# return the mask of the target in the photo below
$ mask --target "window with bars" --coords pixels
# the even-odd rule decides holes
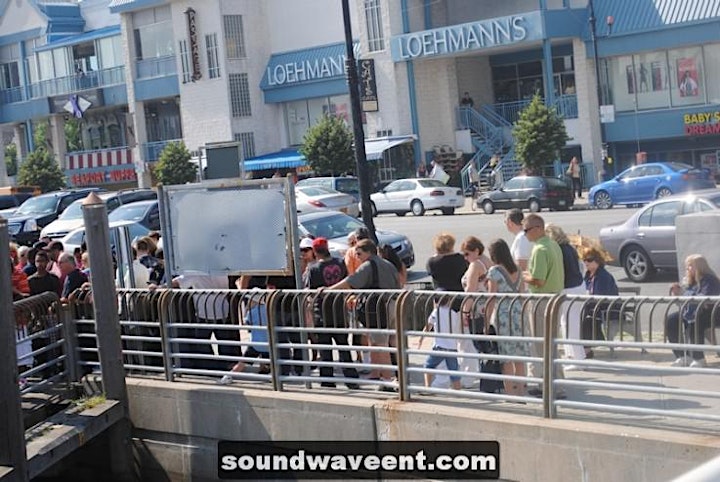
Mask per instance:
[[[234,140],[241,143],[243,152],[243,159],[247,159],[255,157],[255,148],[254,133],[252,132],[234,133]]]
[[[182,83],[188,83],[192,81],[192,75],[190,65],[190,57],[187,42],[187,40],[180,40],[179,43],[179,50],[181,62],[182,74]]]
[[[240,74],[229,74],[229,80],[231,104],[231,108],[233,117],[247,117],[252,115],[251,109],[249,85],[247,72]]]
[[[217,34],[213,33],[205,36],[206,49],[208,62],[208,77],[211,79],[220,77],[220,67],[218,51]]]
[[[368,42],[368,47],[370,52],[383,51],[385,47],[382,20],[382,14],[380,4],[380,0],[365,0],[364,5]]]
[[[224,15],[223,20],[224,33],[227,56],[228,59],[238,59],[246,57],[246,52],[244,39],[243,22],[242,15]]]

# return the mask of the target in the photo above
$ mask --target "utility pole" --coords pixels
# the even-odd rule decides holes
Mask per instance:
[[[359,180],[360,202],[363,221],[369,231],[372,240],[377,244],[377,238],[372,213],[370,197],[370,182],[364,140],[364,133],[362,123],[362,115],[359,91],[359,84],[356,60],[354,54],[353,41],[349,7],[349,0],[342,0],[342,4],[346,51],[346,57],[345,66],[351,102],[356,163],[356,169]]]
[[[603,101],[599,63],[596,26],[596,19],[593,0],[589,0],[590,16],[588,20],[590,27],[591,39],[593,47],[593,55],[597,94],[600,125],[601,157],[602,169],[605,170],[605,160],[607,156],[604,138],[604,128],[602,120],[602,115],[600,111]]]

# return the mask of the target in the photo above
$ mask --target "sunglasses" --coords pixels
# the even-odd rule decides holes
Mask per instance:
[[[587,257],[589,258],[584,258],[583,261],[587,263],[593,262],[597,262],[598,260],[597,258],[593,257]]]

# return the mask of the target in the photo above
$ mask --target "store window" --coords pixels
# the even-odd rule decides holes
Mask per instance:
[[[168,56],[174,54],[173,33],[169,6],[165,6],[133,13],[134,36],[136,55],[136,59],[140,60]]]
[[[288,129],[289,141],[291,145],[298,145],[302,144],[304,136],[309,128],[316,123],[326,114],[333,115],[342,118],[348,126],[352,126],[350,111],[350,100],[348,95],[342,95],[328,98],[315,98],[289,102],[285,104],[285,112]]]
[[[18,64],[19,56],[17,45],[15,44],[0,47],[0,88],[7,89],[20,86],[20,80]]]
[[[243,19],[241,15],[225,15],[223,18],[223,26],[227,56],[228,59],[236,59],[245,58],[246,54],[244,38]]]
[[[97,51],[99,52],[100,60],[100,69],[106,69],[124,65],[124,60],[120,36],[114,36],[112,37],[105,38],[97,40]]]
[[[705,63],[706,79],[720,79],[720,44],[708,44],[703,47]],[[720,82],[710,82],[707,86],[707,97],[709,103],[720,104]]]
[[[213,33],[205,36],[206,50],[208,62],[208,77],[211,79],[220,77],[220,68],[218,51],[217,34]]]
[[[663,51],[659,52],[651,52],[633,56],[634,72],[634,76],[636,87],[637,105],[639,109],[665,108],[670,105],[669,86],[666,52]]]
[[[370,52],[380,51],[385,49],[384,36],[382,22],[382,13],[381,11],[380,0],[365,0],[364,5],[368,42],[368,48]]]
[[[688,48],[669,50],[668,55],[671,83],[671,97],[673,106],[684,106],[705,103],[705,88],[702,55],[702,51],[701,47],[691,47]]]
[[[190,64],[190,56],[188,47],[187,40],[180,40],[179,43],[179,51],[181,63],[181,67],[182,83],[188,83],[192,81],[192,76]]]
[[[240,74],[229,74],[229,80],[230,88],[231,108],[233,117],[248,117],[252,115],[250,99],[250,92],[247,72]]]
[[[605,70],[607,74],[607,85],[605,89],[608,94],[608,99],[615,107],[618,112],[635,110],[636,106],[635,94],[637,85],[632,56],[622,56],[608,59],[605,62]]]

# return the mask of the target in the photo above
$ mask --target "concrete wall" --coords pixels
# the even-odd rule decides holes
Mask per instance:
[[[668,480],[689,470],[717,455],[720,439],[714,437],[570,420],[550,420],[532,416],[428,403],[409,403],[307,393],[273,392],[269,388],[245,389],[207,385],[162,382],[128,378],[130,413],[145,480],[214,480],[216,476],[217,440],[224,440],[487,440],[498,440],[501,448],[501,478],[528,482],[552,480],[558,482],[625,480],[641,481]]]
[[[720,273],[720,251],[716,249],[715,243],[720,239],[720,213],[713,211],[702,213],[679,216],[676,219],[676,230],[675,237],[676,241],[678,270],[681,279],[685,273],[684,261],[689,254],[701,254],[707,259],[710,266],[716,273]]]

